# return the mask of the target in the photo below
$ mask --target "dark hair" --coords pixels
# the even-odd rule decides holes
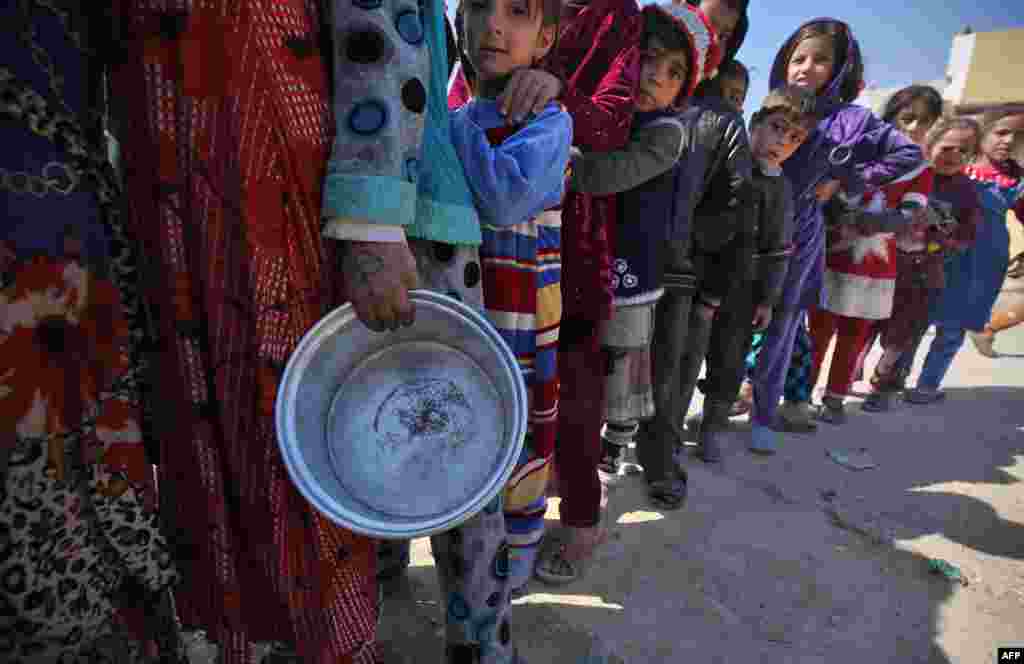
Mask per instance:
[[[734,59],[744,41],[749,29],[749,25],[748,10],[749,0],[725,0],[728,5],[740,13],[739,19],[728,43],[722,45],[722,51],[723,55],[720,67],[724,66]],[[686,0],[688,4],[695,7],[699,7],[701,0]]]
[[[699,84],[693,95],[696,99],[711,96],[723,97],[722,81],[729,79],[742,79],[744,83],[745,88],[749,89],[750,85],[750,76],[749,71],[746,66],[739,61],[734,59],[725,63],[719,67],[717,73],[713,79],[706,79]]]
[[[700,64],[693,61],[693,36],[688,29],[683,27],[680,21],[663,8],[655,4],[646,6],[642,11],[643,20],[641,38],[641,49],[645,51],[650,48],[650,40],[655,37],[666,51],[685,54],[687,64],[686,80],[681,87],[678,96],[672,103],[677,108],[685,105],[695,87],[695,81],[700,69]]]
[[[791,122],[809,131],[813,130],[819,119],[815,109],[815,95],[808,89],[791,85],[784,85],[773,90],[767,95],[759,109],[751,115],[750,125],[752,129],[770,117],[776,114],[782,114]]]
[[[788,80],[787,74],[790,61],[794,52],[800,43],[810,38],[821,37],[829,38],[832,44],[834,54],[833,79],[845,67],[849,68],[839,89],[839,102],[849,103],[856,99],[863,87],[864,74],[863,63],[857,51],[851,53],[852,35],[846,25],[839,21],[828,19],[807,24],[782,47],[783,57],[781,63],[783,69],[781,73],[783,80]]]
[[[911,85],[900,90],[894,94],[887,100],[882,113],[882,119],[887,122],[892,123],[901,111],[920,100],[924,102],[928,114],[934,122],[942,116],[943,106],[943,101],[940,93],[931,86],[921,85]]]
[[[662,11],[647,11],[643,13],[644,19],[641,40],[641,48],[647,51],[651,38],[657,38],[666,51],[682,51],[686,53],[688,62],[691,51],[690,36],[684,33],[674,19]],[[689,63],[691,69],[694,63]]]
[[[925,138],[925,144],[927,152],[926,158],[930,158],[930,153],[936,144],[949,132],[955,130],[971,130],[975,136],[968,151],[968,160],[978,153],[982,131],[981,125],[975,119],[964,117],[953,117],[951,118],[940,118],[928,131]]]
[[[466,47],[464,17],[464,4],[466,0],[459,0],[454,19],[458,54],[458,58],[462,65],[462,70],[468,87],[473,91],[476,80],[476,73],[466,54]],[[527,0],[532,17],[539,8],[541,15],[541,27],[555,26],[555,37],[549,52],[553,52],[557,48],[559,28],[563,5],[561,0]]]

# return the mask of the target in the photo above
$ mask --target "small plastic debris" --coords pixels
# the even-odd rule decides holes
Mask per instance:
[[[943,576],[948,580],[960,583],[965,586],[968,585],[968,580],[958,567],[942,559],[933,558],[928,560],[928,567],[930,573]]]
[[[877,464],[872,460],[866,448],[862,448],[856,451],[850,451],[835,449],[827,449],[826,454],[834,461],[840,465],[849,469],[857,471],[876,468]]]

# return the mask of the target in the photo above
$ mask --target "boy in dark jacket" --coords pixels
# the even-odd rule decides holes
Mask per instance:
[[[617,221],[613,236],[613,272],[614,312],[611,320],[602,328],[601,344],[610,361],[606,384],[605,412],[590,413],[594,417],[605,416],[608,428],[631,437],[639,420],[650,417],[653,410],[650,374],[650,343],[655,307],[662,293],[662,275],[665,240],[672,217],[677,162],[684,149],[684,129],[677,116],[707,72],[718,66],[718,47],[706,17],[686,5],[665,3],[646,5],[643,10],[642,46],[644,51],[629,143],[622,150],[601,152],[573,152],[567,190],[596,195],[616,195]],[[578,553],[550,546],[537,565],[536,576],[549,583],[561,584],[575,580],[580,568]]]
[[[720,460],[718,433],[724,429],[744,375],[744,362],[754,331],[763,330],[771,321],[773,308],[779,299],[788,264],[792,241],[793,194],[790,183],[781,171],[781,165],[804,141],[816,123],[812,95],[801,88],[786,86],[771,92],[751,119],[750,140],[754,165],[752,181],[754,196],[749,212],[751,222],[745,226],[751,238],[752,270],[745,269],[747,243],[738,243],[731,287],[714,320],[707,355],[707,376],[700,387],[706,396],[698,441],[700,455],[707,463]],[[701,359],[690,352],[685,368],[684,391],[699,372]],[[682,414],[687,412],[691,389],[683,395]]]
[[[659,509],[670,510],[681,508],[686,496],[686,474],[673,460],[678,433],[683,361],[687,350],[703,357],[706,347],[710,320],[728,289],[729,278],[725,255],[734,250],[733,243],[745,219],[751,169],[750,151],[742,119],[727,102],[713,94],[696,100],[678,117],[683,127],[683,150],[678,164],[672,173],[671,220],[665,248],[664,293],[657,307],[652,348],[652,365],[655,417],[642,423],[637,440],[637,456],[647,479],[649,500]],[[697,219],[710,220],[705,223],[692,223]]]

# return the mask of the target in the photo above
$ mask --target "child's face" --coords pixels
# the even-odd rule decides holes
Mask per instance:
[[[898,129],[919,146],[924,147],[926,134],[937,118],[931,115],[927,105],[923,99],[918,99],[899,111],[895,117],[894,122]]]
[[[635,105],[637,111],[644,112],[664,109],[673,104],[686,82],[688,75],[689,63],[685,51],[670,51],[664,48],[662,42],[655,37],[651,37],[641,64],[639,87],[636,98]]]
[[[949,176],[958,173],[966,163],[973,143],[976,139],[975,132],[970,129],[950,129],[932,146],[929,157],[935,172],[941,175]]]
[[[808,130],[789,120],[785,114],[776,112],[763,119],[753,127],[750,136],[751,154],[758,160],[771,166],[778,168],[795,152],[806,139],[808,135]]]
[[[720,84],[721,92],[723,97],[737,112],[742,113],[747,91],[747,86],[743,77],[728,77],[721,79]]]
[[[995,123],[983,137],[981,143],[981,152],[990,162],[997,163],[1005,162],[1013,157],[1019,141],[1024,133],[1024,113],[1005,117]]]
[[[468,58],[482,81],[497,79],[507,75],[518,69],[531,66],[546,54],[554,40],[555,26],[542,26],[542,11],[532,8],[527,0],[466,0],[464,7],[464,21]]]
[[[699,5],[699,9],[707,18],[724,48],[731,38],[740,19],[740,13],[737,7],[727,0],[702,0]]]
[[[806,38],[798,44],[791,55],[787,70],[787,83],[812,90],[816,94],[821,93],[832,78],[834,72],[835,58],[832,39],[824,36]]]

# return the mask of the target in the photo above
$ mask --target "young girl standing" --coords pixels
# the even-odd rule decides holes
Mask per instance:
[[[928,310],[945,286],[944,261],[953,259],[955,252],[963,250],[973,242],[982,217],[977,194],[972,183],[962,172],[964,161],[977,151],[980,129],[976,121],[966,118],[939,120],[924,138],[923,146],[930,160],[934,174],[934,184],[929,207],[945,207],[956,225],[935,241],[934,250],[925,249],[909,255],[909,259],[919,258],[912,271],[921,277],[918,281],[918,300],[902,303],[903,309],[909,309],[909,324],[895,326],[907,330],[908,341],[905,346],[891,345],[883,332],[884,355],[876,366],[872,392],[862,408],[871,411],[885,410],[893,394],[901,390],[913,363],[913,359],[921,339],[928,326]],[[891,351],[898,351],[898,357],[890,365],[885,363]],[[893,316],[904,316],[903,312],[897,310]]]
[[[569,192],[562,203],[562,280],[563,313],[558,352],[559,395],[558,440],[555,451],[558,490],[561,497],[560,518],[565,534],[557,544],[564,560],[575,563],[587,560],[605,536],[601,523],[603,492],[597,469],[601,454],[601,430],[608,360],[600,347],[603,329],[612,312],[612,231],[616,222],[616,197]],[[572,118],[574,146],[585,152],[602,152],[624,148],[630,135],[640,64],[640,9],[634,0],[568,0],[563,4],[562,27],[548,64],[556,76],[535,68],[513,76],[501,99],[511,121],[518,119],[514,108],[530,98],[541,100],[557,96]]]
[[[501,112],[499,99],[515,72],[535,66],[554,45],[561,8],[557,0],[469,0],[458,7],[462,16],[460,40],[472,81],[473,98],[452,115],[452,140],[473,195],[482,225],[481,263],[484,309],[516,355],[530,391],[530,429],[523,455],[500,500],[455,530],[431,538],[447,609],[448,658],[450,662],[520,662],[511,644],[507,614],[512,593],[529,579],[543,528],[547,475],[554,444],[557,409],[556,353],[561,312],[560,276],[560,213],[555,209],[562,199],[572,133],[570,117],[559,104],[547,104],[523,123],[510,123]],[[464,284],[479,283],[481,274],[463,273]]]
[[[930,200],[928,209],[930,224],[919,233],[897,239],[897,275],[892,317],[877,326],[876,333],[885,352],[876,365],[871,379],[872,391],[862,406],[862,410],[874,412],[888,409],[893,396],[902,389],[906,376],[897,370],[897,364],[904,353],[916,345],[927,326],[927,313],[932,293],[942,284],[944,252],[965,228],[960,225],[942,223],[943,216],[939,210],[946,204]],[[940,93],[930,86],[912,85],[898,91],[886,103],[882,113],[883,121],[890,122],[922,148],[928,158],[927,135],[943,113],[943,102]],[[861,353],[858,375],[863,376],[863,361],[874,342],[872,338]]]
[[[937,329],[916,388],[906,394],[906,401],[916,404],[927,404],[941,400],[946,395],[938,389],[963,341],[967,330],[982,330],[988,321],[1006,273],[1009,260],[1009,237],[1006,221],[1007,212],[1013,210],[1020,219],[1024,210],[1024,173],[1012,157],[1024,131],[1024,113],[1007,111],[998,111],[984,115],[981,124],[980,154],[975,162],[966,168],[965,173],[974,182],[984,218],[978,229],[975,243],[967,251],[955,256],[946,266],[946,287],[934,303],[931,312],[931,321]]]
[[[825,238],[822,206],[837,190],[841,182],[848,195],[861,195],[866,187],[899,178],[921,164],[921,150],[888,124],[877,120],[868,109],[852,105],[863,86],[863,66],[858,45],[846,23],[827,18],[814,20],[801,27],[781,48],[772,69],[771,88],[787,83],[814,90],[821,119],[815,132],[786,163],[783,170],[793,184],[796,197],[794,252],[776,313],[766,333],[754,376],[755,407],[751,445],[753,451],[772,453],[776,446],[776,437],[771,428],[790,362],[795,335],[803,310],[821,303]]]
[[[859,361],[880,325],[891,317],[897,284],[897,237],[904,243],[908,225],[914,229],[924,221],[923,213],[932,185],[932,172],[923,164],[906,175],[864,195],[856,204],[856,209],[841,212],[829,233],[825,275],[825,304],[810,311],[810,328],[814,349],[814,366],[811,376],[811,385],[815,384],[829,344],[835,334],[836,346],[829,372],[828,386],[818,418],[836,425],[845,422],[844,401],[854,381]],[[912,210],[915,218],[909,225]]]

